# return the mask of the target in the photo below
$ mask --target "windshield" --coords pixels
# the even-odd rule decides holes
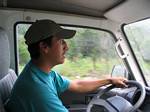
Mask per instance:
[[[88,28],[71,27],[67,26],[61,26],[69,29],[73,29],[77,31],[77,32],[74,38],[66,40],[66,41],[68,45],[69,49],[66,55],[65,63],[61,65],[59,65],[53,68],[53,69],[62,74],[66,77],[70,79],[78,79],[97,78],[101,78],[110,77],[110,75],[115,64],[116,65],[123,65],[122,61],[121,61],[116,53],[114,45],[114,43],[112,35],[105,31]],[[17,25],[16,33],[17,37],[18,49],[18,58],[19,66],[18,64],[19,72],[20,73],[26,64],[30,59],[26,44],[25,45],[24,35],[28,28],[29,28],[30,24],[21,24],[21,23]]]
[[[134,53],[136,56],[138,62],[143,72],[145,78],[149,86],[150,84],[150,44],[149,46],[150,40],[150,19],[146,19],[146,20],[139,21],[125,26],[124,29],[124,30],[129,41]]]

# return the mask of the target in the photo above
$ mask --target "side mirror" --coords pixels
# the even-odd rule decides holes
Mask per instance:
[[[111,77],[123,77],[129,79],[129,75],[127,70],[126,69],[123,65],[115,65],[112,70],[111,75]]]

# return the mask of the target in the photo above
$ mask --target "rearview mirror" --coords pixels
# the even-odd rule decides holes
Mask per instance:
[[[111,73],[111,77],[123,77],[128,79],[129,77],[128,71],[126,69],[123,65],[115,65],[113,68]]]

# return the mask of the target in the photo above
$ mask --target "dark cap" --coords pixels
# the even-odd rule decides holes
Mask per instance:
[[[26,39],[25,43],[28,45],[35,43],[47,38],[52,36],[56,36],[60,38],[67,39],[71,38],[75,35],[76,31],[74,30],[65,29],[63,28],[58,24],[51,20],[45,19],[43,20],[38,20],[31,25],[27,31],[25,35],[25,41]]]

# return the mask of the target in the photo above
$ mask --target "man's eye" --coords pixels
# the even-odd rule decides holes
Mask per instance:
[[[61,40],[61,44],[64,44],[66,42],[63,40]]]

